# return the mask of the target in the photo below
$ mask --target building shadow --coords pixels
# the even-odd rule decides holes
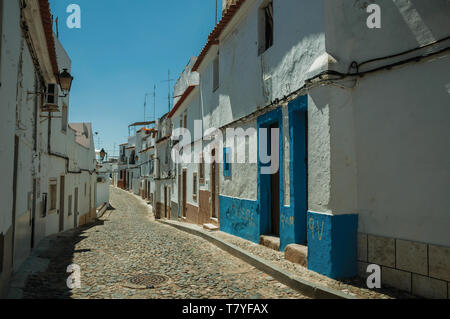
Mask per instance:
[[[48,238],[49,244],[49,248],[37,256],[40,258],[48,259],[49,263],[47,269],[43,272],[33,273],[28,276],[23,292],[23,299],[72,299],[72,291],[67,285],[67,280],[71,274],[67,272],[68,266],[74,264],[74,254],[89,253],[92,249],[76,249],[75,246],[86,238],[85,232],[90,229],[95,227],[104,225],[104,220],[97,220],[73,230],[51,236]]]

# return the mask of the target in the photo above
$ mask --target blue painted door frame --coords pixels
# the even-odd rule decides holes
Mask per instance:
[[[289,136],[290,150],[289,159],[290,163],[289,167],[290,181],[290,206],[283,206],[283,218],[280,222],[283,229],[283,235],[280,239],[280,249],[284,250],[286,246],[292,243],[302,244],[306,244],[307,221],[307,159],[307,115],[308,101],[307,96],[302,96],[289,103],[288,107],[289,121]]]
[[[280,201],[279,206],[281,220],[282,204],[284,197],[283,168],[283,132],[282,109],[278,108],[258,118],[257,126],[258,130],[258,186],[258,198],[260,222],[259,236],[260,235],[269,233],[271,228],[271,214],[270,210],[271,206],[271,181],[270,183],[271,175],[261,174],[261,167],[266,166],[270,166],[270,163],[267,165],[262,164],[260,160],[260,145],[261,141],[260,130],[262,128],[268,128],[274,124],[278,124],[279,130],[279,162],[280,176],[279,180],[280,190]],[[267,136],[271,136],[268,133]],[[282,231],[280,226],[280,232]]]
[[[302,244],[306,244],[307,218],[307,136],[306,130],[307,122],[307,96],[302,96],[288,104],[289,125],[289,136],[290,150],[289,158],[290,206],[284,206],[284,196],[285,192],[284,177],[284,162],[283,127],[283,113],[281,108],[277,109],[262,116],[258,120],[258,141],[260,141],[259,129],[269,127],[277,122],[279,129],[279,146],[280,192],[279,196],[280,200],[280,250],[283,252],[286,246],[293,243]],[[258,144],[258,202],[260,221],[260,235],[266,233],[271,229],[270,210],[271,205],[270,186],[270,175],[261,175],[261,163],[259,159],[259,142]]]

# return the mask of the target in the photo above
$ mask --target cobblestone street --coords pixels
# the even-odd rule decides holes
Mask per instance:
[[[50,238],[51,243],[45,253],[41,253],[39,257],[49,259],[49,263],[46,271],[33,274],[28,277],[23,294],[23,298],[74,298],[78,299],[93,298],[230,298],[307,298],[249,265],[202,239],[154,221],[148,208],[132,195],[116,189],[111,188],[111,204],[113,209],[107,212],[97,223],[78,230],[64,233]],[[167,276],[168,281],[148,289],[136,286],[130,286],[129,279],[140,274],[157,274]],[[66,271],[69,264],[78,264],[81,269],[81,288],[71,290],[67,288],[66,281],[69,275]]]

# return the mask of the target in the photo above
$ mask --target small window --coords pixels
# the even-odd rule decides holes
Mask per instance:
[[[226,177],[231,177],[231,148],[224,148],[223,157],[224,155],[223,166],[223,175]]]
[[[52,104],[57,104],[58,98],[57,84],[48,84],[47,89],[46,99],[47,103]]]
[[[185,114],[184,117],[184,128],[187,129],[187,114]]]
[[[203,184],[205,181],[205,172],[204,157],[203,153],[200,153],[199,158],[199,179],[201,184]]]
[[[68,109],[67,105],[64,104],[62,107],[62,118],[61,123],[62,127],[61,128],[62,132],[66,133],[67,132],[68,118]]]
[[[57,185],[58,184],[54,183],[49,186],[50,202],[50,211],[52,211],[56,210],[57,206]]]
[[[219,72],[220,68],[219,61],[219,55],[218,53],[214,60],[213,65],[213,92],[217,90],[219,87]]]
[[[197,173],[193,173],[193,199],[196,200],[197,200]]]
[[[273,8],[273,2],[270,2],[267,6],[263,7],[260,11],[259,24],[260,24],[259,29],[259,54],[263,53],[271,47],[272,47],[274,38],[274,31]]]

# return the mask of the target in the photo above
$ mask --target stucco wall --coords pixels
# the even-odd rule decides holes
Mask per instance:
[[[258,57],[258,29],[259,9],[264,1],[251,1],[251,6],[246,10],[241,10],[226,29],[221,37],[219,48],[213,47],[205,60],[204,65],[199,69],[202,100],[204,112],[205,128],[221,126],[251,113],[259,107],[267,105],[272,101],[294,91],[303,85],[303,81],[307,78],[307,71],[318,56],[325,51],[324,26],[324,8],[323,1],[305,1],[287,0],[282,2],[274,2],[274,45]],[[212,91],[213,59],[219,49],[220,84],[217,91]],[[268,98],[263,91],[268,89],[271,93]],[[299,12],[309,12],[303,15],[299,19]]]
[[[257,151],[258,150],[257,143],[258,142],[256,120],[241,126],[240,127],[245,131],[251,132],[248,139],[246,138],[237,138],[231,139],[232,146],[236,151],[232,153],[234,163],[231,164],[231,177],[224,177],[223,167],[223,163],[219,165],[220,190],[220,194],[225,196],[253,200],[257,200],[257,183],[254,182],[257,180],[258,166],[256,162],[251,163],[250,161]],[[243,156],[238,154],[239,149],[245,150],[244,158],[246,163],[238,163],[238,157]],[[224,134],[224,147],[229,147],[226,143],[227,139],[227,134]],[[246,140],[248,141],[248,145],[246,144]]]
[[[447,69],[450,63],[448,56],[441,55],[430,59],[375,73],[358,80],[355,89],[345,90],[331,87],[313,90],[311,94],[317,105],[329,113],[330,151],[330,197],[328,206],[318,208],[338,214],[359,213],[359,232],[449,246],[450,238],[447,230],[450,226],[450,217],[447,212],[450,203],[447,194],[450,188],[449,149],[443,145],[450,145],[450,130],[445,120],[450,117]],[[361,62],[415,48],[448,36],[450,5],[447,1],[440,0],[431,2],[398,0],[394,1],[380,1],[382,12],[382,29],[369,30],[365,24],[368,15],[360,2],[353,6],[345,1],[327,1],[326,49],[337,61],[335,68],[346,71],[351,61]],[[414,56],[432,52],[446,46],[448,42],[433,49],[418,51],[402,56],[364,65],[360,71],[364,71]],[[350,81],[345,86],[353,87],[356,82]],[[324,136],[321,141],[327,141],[328,137]]]
[[[12,215],[11,217],[13,190],[12,192],[11,182],[13,178],[14,150],[14,137],[15,117],[16,103],[17,67],[19,56],[21,34],[19,24],[19,7],[17,2],[11,1],[3,1],[4,11],[9,13],[3,15],[3,20],[1,40],[2,42],[0,56],[0,79],[1,83],[0,96],[2,115],[0,118],[0,159],[1,164],[0,169],[2,178],[0,181],[0,199],[2,203],[0,218],[0,232],[5,234],[12,225]]]

